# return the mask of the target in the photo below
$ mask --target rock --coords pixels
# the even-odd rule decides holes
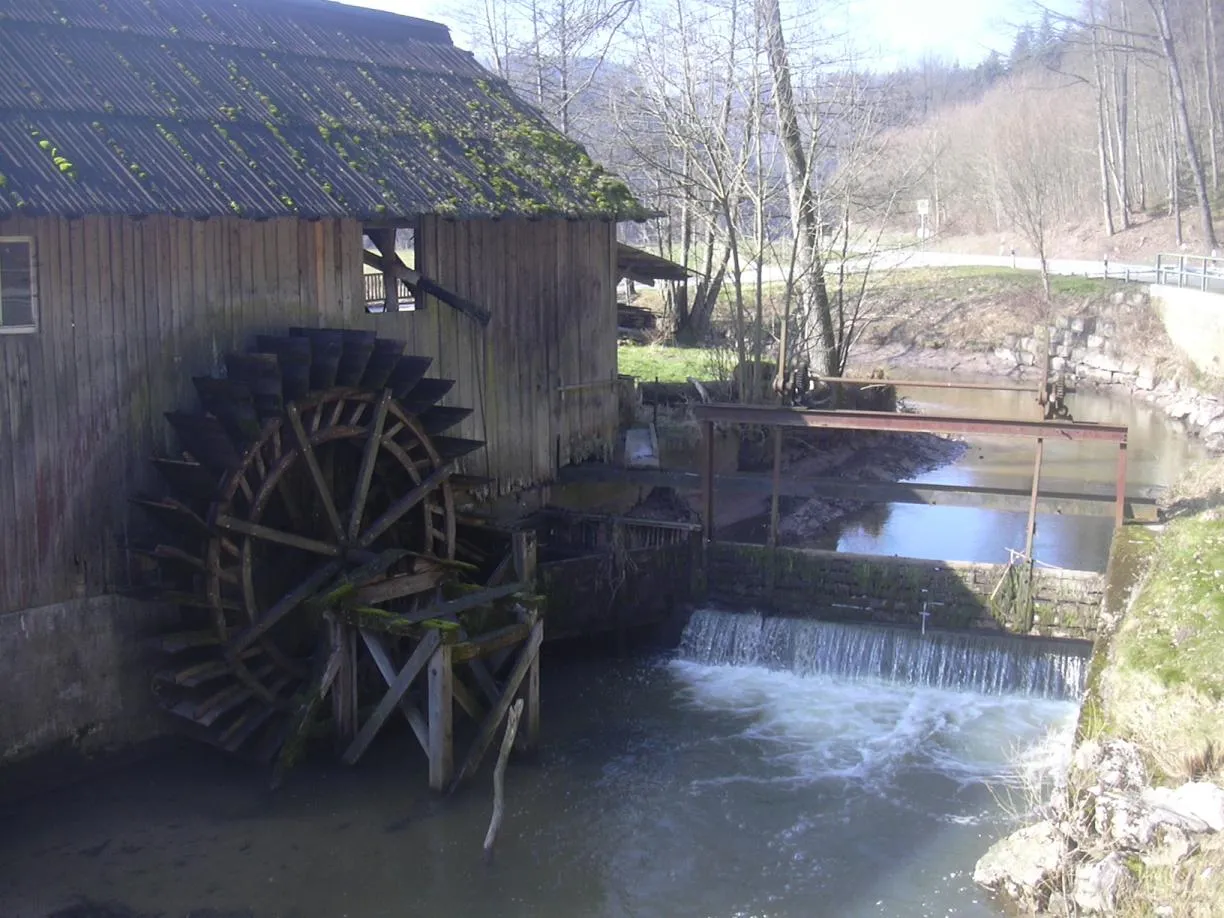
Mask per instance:
[[[1186,399],[1181,399],[1171,403],[1166,407],[1165,412],[1168,416],[1176,420],[1184,420],[1190,417],[1194,412],[1195,406],[1192,400]]]
[[[1149,301],[1149,295],[1143,292],[1132,292],[1127,298],[1128,304],[1132,306],[1145,306]]]
[[[1019,365],[1021,361],[1020,356],[1016,351],[1006,347],[1001,347],[993,349],[993,356],[996,358],[1012,365]]]
[[[1074,915],[1074,908],[1071,900],[1063,892],[1057,891],[1051,894],[1044,910],[1046,914],[1060,918],[1064,918]]]
[[[1152,391],[1155,387],[1156,381],[1153,375],[1147,375],[1143,372],[1140,372],[1135,381],[1135,388],[1144,391]]]
[[[1104,338],[1098,334],[1092,334],[1087,336],[1086,345],[1090,350],[1102,350],[1106,343]]]
[[[1123,362],[1119,359],[1108,355],[1098,350],[1090,350],[1084,355],[1083,362],[1089,366],[1096,369],[1112,372],[1121,372],[1123,369]]]
[[[1156,840],[1147,851],[1141,855],[1142,862],[1149,867],[1175,867],[1193,853],[1197,847],[1186,832],[1177,825],[1163,825],[1155,835]]]
[[[1033,351],[1025,349],[1020,352],[1020,363],[1025,366],[1036,366],[1037,362],[1037,355]]]
[[[1075,317],[1070,320],[1070,328],[1073,332],[1080,333],[1085,332],[1086,328],[1084,317]]]
[[[1050,367],[1051,371],[1058,372],[1068,369],[1068,362],[1063,356],[1055,356],[1050,358]]]
[[[1010,333],[1003,336],[1003,347],[1010,349],[1017,349],[1020,345],[1020,339],[1018,335]]]
[[[1148,774],[1137,746],[1125,740],[1111,739],[1103,743],[1091,740],[1082,743],[1075,752],[1073,758],[1073,767],[1076,771],[1089,773],[1087,783],[1095,784],[1103,790],[1122,791],[1138,791],[1147,786]]]
[[[1057,329],[1064,330],[1071,327],[1071,319],[1066,316],[1058,316],[1055,321],[1055,326]]]
[[[1070,358],[1072,351],[1072,347],[1068,344],[1059,344],[1057,351],[1057,356],[1064,358]]]
[[[1115,848],[1134,851],[1142,850],[1150,844],[1155,833],[1155,824],[1152,819],[1152,810],[1137,793],[1104,790],[1095,795],[1093,814],[1093,832]]]
[[[1121,855],[1114,851],[1098,862],[1081,864],[1076,869],[1072,897],[1079,909],[1090,914],[1114,914],[1120,901],[1134,884],[1134,879]]]
[[[989,889],[1005,892],[1014,898],[1040,897],[1042,888],[1060,869],[1068,848],[1066,840],[1049,820],[1045,820],[1010,835],[993,844],[977,863],[974,872],[974,882]]]
[[[1161,787],[1149,788],[1143,792],[1143,800],[1166,822],[1172,822],[1191,832],[1215,832],[1224,831],[1224,790],[1212,782],[1188,782],[1175,789]]]
[[[1126,292],[1123,290],[1118,290],[1111,296],[1111,302],[1115,305],[1120,306],[1126,303]]]

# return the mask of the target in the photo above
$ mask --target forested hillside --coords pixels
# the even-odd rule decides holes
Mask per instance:
[[[1157,216],[1174,215],[1171,244],[1206,253],[1217,247],[1212,211],[1220,204],[1222,117],[1219,74],[1222,4],[1213,0],[1088,0],[1074,17],[1022,6],[1012,48],[957,65],[932,57],[900,72],[882,73],[857,52],[853,24],[806,0],[467,0],[462,20],[482,59],[632,185],[664,218],[629,230],[632,240],[697,268],[705,280],[685,302],[671,304],[680,333],[702,330],[720,287],[732,291],[741,358],[790,347],[834,373],[865,324],[862,278],[844,269],[854,255],[887,243],[914,243],[919,226],[918,201],[927,201],[926,231],[946,237],[993,234],[1046,257],[1068,225],[1110,236]],[[767,328],[757,279],[769,271],[785,280],[785,321]]]

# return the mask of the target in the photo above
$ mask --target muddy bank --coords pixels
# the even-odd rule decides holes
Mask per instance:
[[[794,479],[824,477],[855,481],[904,481],[920,474],[956,462],[968,447],[964,441],[930,434],[888,433],[853,431],[811,431],[786,440],[782,475]],[[818,498],[808,499],[782,498],[780,502],[779,538],[782,544],[798,547],[809,547],[827,533],[832,524],[864,511],[871,505],[862,501]],[[757,499],[757,512],[733,524],[720,527],[719,537],[739,541],[763,541],[768,537],[769,499]],[[742,464],[745,471],[766,472],[770,467],[763,457],[749,455]]]

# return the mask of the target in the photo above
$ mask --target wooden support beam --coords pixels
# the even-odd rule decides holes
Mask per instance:
[[[540,647],[543,637],[543,622],[536,622],[507,681],[501,698],[485,719],[450,787],[451,793],[477,770],[491,741],[508,710]]]
[[[493,630],[474,639],[453,645],[453,661],[459,663],[490,656],[499,650],[517,645],[531,634],[531,626],[519,623]]]
[[[429,777],[430,789],[437,791],[444,790],[451,779],[453,768],[453,674],[450,645],[441,645],[436,647],[430,659],[428,675]]]
[[[1116,481],[1115,527],[1119,528],[1123,525],[1125,517],[1127,470],[1127,442],[1120,442],[1117,462]]]
[[[348,745],[356,734],[358,719],[357,673],[356,658],[356,629],[328,615],[328,624],[333,647],[340,654],[340,662],[331,693],[332,699],[336,741],[340,752]]]
[[[475,321],[483,327],[487,327],[492,317],[488,309],[447,289],[418,271],[405,265],[396,253],[393,261],[367,250],[363,252],[363,262],[385,273],[391,272],[397,280],[405,282],[419,294],[423,293],[429,295],[450,306]]]
[[[342,758],[346,764],[354,764],[366,750],[411,684],[429,662],[437,649],[441,646],[441,639],[437,632],[431,630],[419,643],[367,721],[361,728]]]
[[[526,719],[526,731],[523,744],[524,751],[533,751],[538,749],[540,729],[540,655],[537,651],[532,657],[528,670],[525,682],[524,694]]]
[[[359,588],[355,595],[357,602],[368,605],[374,605],[391,600],[427,592],[436,587],[451,573],[441,568],[422,572],[394,576],[382,581]]]
[[[537,535],[533,530],[514,531],[511,536],[511,549],[516,579],[521,583],[528,585],[528,589],[533,589],[536,581],[537,569],[538,543]]]
[[[486,712],[478,697],[471,691],[457,675],[452,677],[452,689],[454,700],[465,713],[476,723],[480,723]],[[452,664],[454,663],[452,654]]]
[[[381,636],[373,632],[362,630],[360,634],[385,683],[391,687],[394,683],[398,675],[382,642]],[[410,726],[422,749],[428,756],[428,735],[426,722],[419,710],[406,697],[401,696],[397,705]]]

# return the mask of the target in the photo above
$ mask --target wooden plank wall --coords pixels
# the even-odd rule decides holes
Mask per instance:
[[[613,223],[554,220],[470,222],[425,218],[419,231],[418,259],[424,273],[455,292],[486,306],[494,317],[486,330],[447,306],[430,301],[425,312],[393,317],[407,324],[407,331],[385,333],[408,338],[411,351],[436,354],[440,372],[459,381],[446,403],[476,408],[459,435],[487,440],[489,447],[468,462],[467,472],[495,477],[500,494],[553,478],[557,466],[608,455],[616,438],[616,241]],[[563,393],[561,387],[594,383],[585,388]]]
[[[132,517],[127,497],[157,484],[148,458],[177,450],[162,412],[197,404],[190,377],[219,371],[226,351],[247,346],[258,332],[282,331],[289,325],[351,324],[366,318],[360,300],[360,226],[350,221],[193,221],[162,217],[135,219],[90,217],[79,219],[13,219],[0,221],[0,234],[35,237],[40,325],[34,334],[0,335],[0,613],[101,594],[123,587],[127,569],[122,549]]]
[[[488,448],[468,461],[467,472],[495,476],[499,494],[552,478],[558,457],[563,464],[606,453],[615,437],[615,228],[613,224],[557,221],[465,223],[430,218],[421,226],[425,272],[492,310],[495,318],[485,331],[442,303],[416,312],[373,317],[364,312],[360,253],[362,229],[353,221],[135,219],[90,217],[79,219],[15,219],[0,221],[0,234],[35,237],[41,329],[33,335],[0,335],[0,613],[111,592],[124,586],[130,494],[158,487],[148,457],[178,450],[162,413],[197,404],[190,377],[220,372],[226,352],[249,346],[257,333],[281,333],[290,325],[365,327],[408,342],[410,351],[435,356],[434,374],[458,379],[446,403],[477,409],[457,434],[487,440]],[[601,385],[562,396],[558,387],[595,381]]]

